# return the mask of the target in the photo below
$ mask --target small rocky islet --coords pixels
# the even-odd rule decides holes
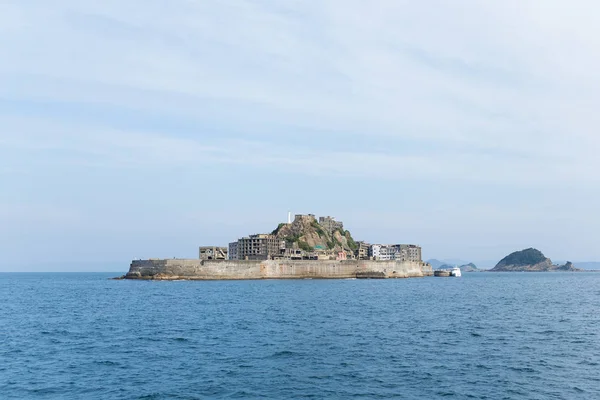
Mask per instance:
[[[540,250],[533,248],[529,248],[523,250],[514,252],[503,258],[494,268],[489,271],[494,272],[538,272],[561,271],[583,271],[575,267],[570,261],[562,265],[552,263],[551,259],[546,257]]]
[[[462,265],[458,266],[458,267],[461,271],[462,272],[478,272],[483,271],[477,267],[474,263],[469,263]],[[454,267],[456,266],[449,264],[443,264],[437,268],[442,270],[455,268]]]

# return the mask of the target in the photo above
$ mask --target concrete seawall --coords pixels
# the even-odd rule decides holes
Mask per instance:
[[[380,261],[362,260],[334,261],[303,261],[281,260],[247,261],[219,260],[179,259],[152,259],[150,260],[136,260],[132,261],[129,272],[125,275],[125,279],[174,280],[184,279],[189,280],[219,280],[252,279],[303,279],[307,278],[326,279],[361,278],[403,278],[433,276],[431,265],[420,262]]]

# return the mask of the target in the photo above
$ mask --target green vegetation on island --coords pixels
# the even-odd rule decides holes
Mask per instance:
[[[563,265],[556,265],[539,250],[533,248],[529,248],[521,251],[514,252],[503,258],[491,271],[495,272],[518,271],[538,272],[549,271],[579,271],[570,261]]]
[[[527,266],[534,265],[546,262],[548,260],[541,251],[533,248],[529,248],[521,251],[514,252],[504,258],[500,261],[498,265],[505,266],[505,265],[522,266]]]
[[[322,250],[343,251],[352,252],[358,248],[358,245],[348,230],[344,230],[342,224],[330,218],[320,222],[310,214],[296,219],[291,224],[282,223],[271,233],[279,239],[283,239],[289,247],[296,247],[307,252],[318,250]]]

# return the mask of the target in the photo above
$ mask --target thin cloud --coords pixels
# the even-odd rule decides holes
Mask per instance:
[[[165,185],[186,177],[190,196],[202,198],[196,179],[227,177],[226,189],[243,183],[234,180],[252,171],[276,181],[275,173],[290,175],[302,187],[320,179],[337,179],[355,187],[374,183],[397,193],[428,193],[428,187],[457,186],[472,192],[500,186],[497,195],[476,199],[466,198],[459,222],[465,231],[518,220],[535,227],[540,217],[528,204],[539,205],[545,215],[562,215],[560,222],[579,221],[581,244],[598,223],[592,211],[599,177],[600,114],[595,111],[600,100],[600,32],[595,19],[600,5],[591,1],[538,0],[418,2],[342,0],[306,1],[203,1],[173,0],[84,2],[75,0],[1,2],[0,7],[0,38],[0,77],[0,173],[8,183],[2,199],[8,209],[34,195],[31,189],[43,185],[49,192],[36,193],[31,215],[61,215],[52,210],[80,206],[83,214],[94,212],[71,196],[70,171],[80,172],[77,182],[93,192],[95,179],[102,181],[108,199],[119,190],[111,184],[151,186],[157,174]],[[396,196],[376,199],[391,228],[405,220],[417,225],[420,219],[395,212]],[[363,207],[372,203],[370,195],[357,192],[353,199]],[[494,240],[509,240],[511,224],[505,223]],[[424,218],[423,232],[438,229],[433,218]],[[551,196],[552,190],[575,191],[578,195]],[[245,190],[265,191],[259,179]],[[442,241],[437,248],[456,248],[462,244]],[[135,226],[144,217],[132,215],[129,226]],[[522,194],[525,188],[539,188],[539,193]],[[442,228],[440,235],[454,236],[450,228]],[[173,200],[162,199],[156,208],[165,207]],[[54,183],[67,193],[62,197]],[[577,214],[567,219],[565,210]],[[484,240],[475,235],[463,239]]]

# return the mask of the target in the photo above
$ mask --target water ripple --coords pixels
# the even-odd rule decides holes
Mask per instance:
[[[600,274],[465,274],[462,279],[356,280],[252,281],[218,282],[144,282],[107,280],[107,274],[0,274],[0,398],[5,399],[67,399],[88,398],[117,399],[294,398],[382,398],[531,399],[600,398],[599,294]]]

